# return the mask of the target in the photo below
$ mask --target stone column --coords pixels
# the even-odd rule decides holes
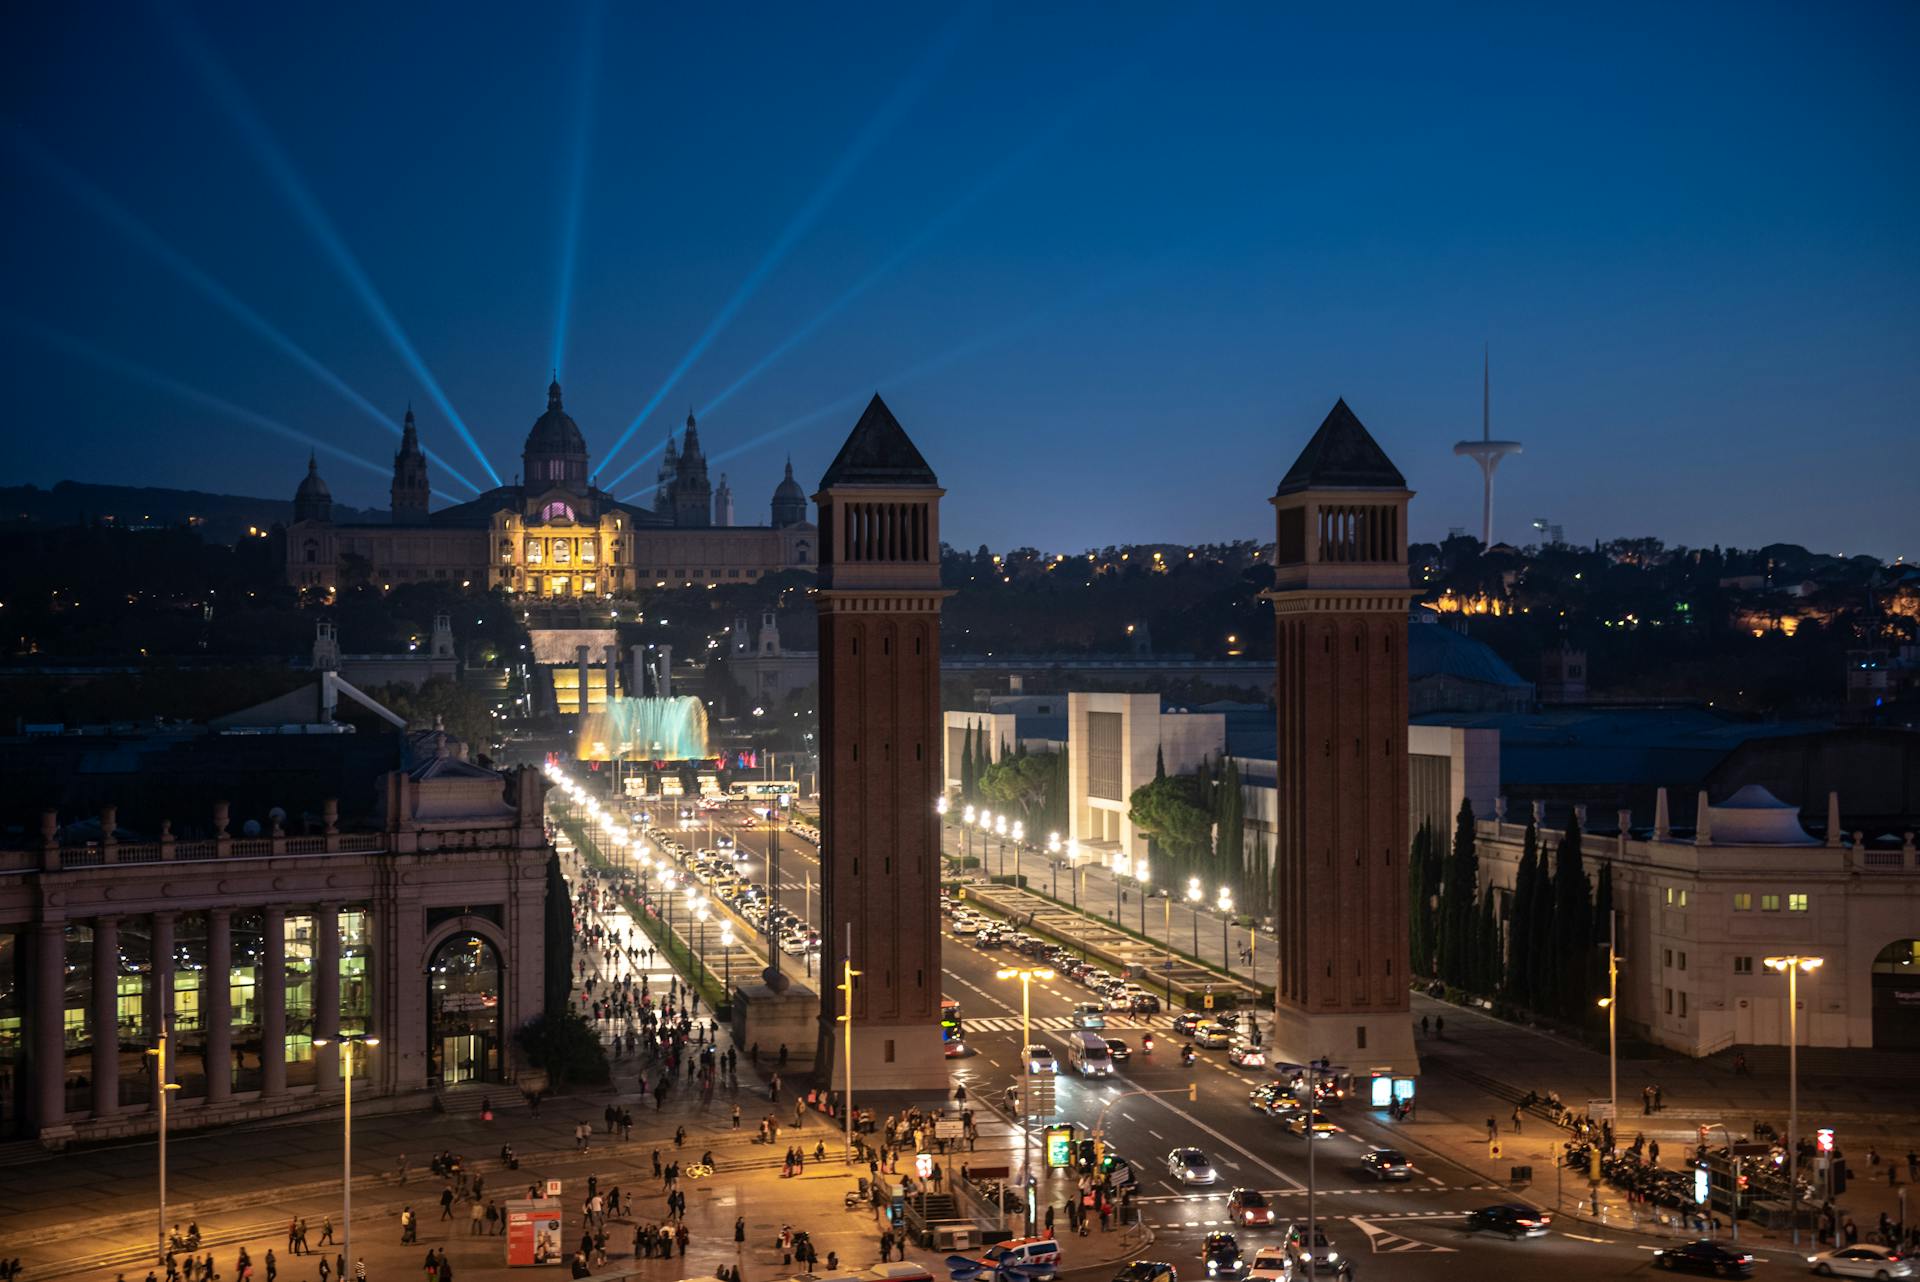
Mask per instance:
[[[610,702],[617,694],[619,664],[618,659],[619,649],[617,644],[609,644],[604,647],[605,676],[607,697]]]
[[[63,923],[41,923],[37,929],[35,960],[34,1044],[33,1065],[37,1085],[36,1122],[42,1128],[61,1125],[65,1119],[65,1043],[64,1020],[65,982],[65,942]]]
[[[263,909],[264,949],[260,972],[256,980],[261,1009],[262,1057],[262,1097],[269,1098],[284,1095],[286,1086],[286,994],[285,909],[276,907]]]
[[[160,911],[152,916],[151,945],[151,968],[146,995],[146,1013],[149,1039],[156,1045],[163,1030],[171,1037],[172,1029],[175,952],[175,914]],[[167,1081],[178,1078],[174,1063],[175,1044],[170,1040],[168,1046]]]
[[[337,904],[323,904],[316,907],[314,914],[316,942],[313,1037],[328,1039],[329,1045],[316,1048],[316,1089],[322,1093],[338,1092],[341,1088],[339,1069],[340,994],[339,990],[340,962],[339,911]]]
[[[214,909],[207,912],[207,960],[200,999],[205,1033],[206,1099],[209,1106],[223,1104],[231,1098],[233,1077],[231,989],[232,967],[230,910]]]
[[[645,673],[645,646],[636,644],[631,647],[631,661],[628,685],[628,692],[630,697],[638,698],[643,697],[648,693]]]
[[[119,1112],[120,1045],[117,1012],[117,982],[119,963],[118,918],[102,917],[94,921],[92,995],[92,1031],[93,1117],[103,1118]]]

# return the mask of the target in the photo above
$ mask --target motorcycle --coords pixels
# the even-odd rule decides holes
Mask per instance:
[[[1196,1057],[1196,1053],[1194,1047],[1190,1044],[1183,1047],[1182,1052],[1182,1063],[1184,1067],[1190,1067],[1195,1063]]]
[[[176,1229],[170,1236],[170,1249],[177,1252],[190,1251],[197,1251],[202,1237],[196,1223],[190,1225],[187,1233],[183,1235]]]
[[[1142,1046],[1142,1050],[1143,1054],[1151,1054],[1154,1047],[1154,1039],[1150,1033],[1143,1037]]]

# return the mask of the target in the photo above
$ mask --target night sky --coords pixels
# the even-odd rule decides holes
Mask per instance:
[[[761,521],[787,451],[811,487],[873,390],[881,390],[942,477],[950,542],[1070,550],[1122,541],[1271,537],[1266,497],[1336,397],[1344,396],[1410,478],[1416,537],[1479,526],[1478,472],[1449,446],[1479,432],[1482,344],[1492,347],[1493,431],[1527,446],[1501,469],[1497,534],[1519,541],[1545,516],[1576,541],[1644,533],[1696,545],[1795,541],[1826,551],[1920,555],[1920,216],[1915,165],[1920,9],[1910,4],[1606,6],[1586,21],[1549,6],[1338,6],[1335,18],[1286,6],[947,6],[181,5],[17,3],[4,20],[0,314],[7,393],[0,484],[81,479],[291,497],[314,437],[336,498],[382,507],[399,414],[412,401],[447,499],[492,482],[442,404],[451,405],[498,477],[509,479],[555,363],[600,475],[621,496],[652,488],[658,442],[693,406],[743,521]]]

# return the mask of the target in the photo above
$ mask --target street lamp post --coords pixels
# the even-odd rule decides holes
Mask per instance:
[[[999,876],[1005,877],[1004,857],[1006,837],[1008,829],[1005,813],[995,817],[994,824],[994,831],[996,839],[996,860]]]
[[[1073,908],[1078,912],[1078,892],[1081,874],[1080,867],[1080,851],[1076,841],[1069,840],[1066,845],[1066,851],[1070,869],[1073,888]]]
[[[1166,958],[1163,975],[1167,993],[1166,1003],[1168,1012],[1171,1017],[1173,1003],[1172,996],[1173,951],[1171,945],[1171,928],[1170,923],[1171,897],[1170,893],[1163,896],[1163,941],[1166,951]]]
[[[1197,936],[1199,904],[1204,896],[1199,878],[1194,877],[1189,879],[1187,892],[1193,929],[1193,955],[1197,963],[1200,959]]]
[[[340,1035],[337,1039],[342,1045],[344,1076],[343,1147],[343,1217],[342,1224],[343,1272],[356,1268],[352,1245],[352,1155],[351,1102],[355,1047],[365,1048],[379,1045],[379,1038],[362,1033]],[[332,1039],[314,1038],[312,1044],[319,1048],[328,1045]]]
[[[730,956],[734,940],[731,922],[722,922],[720,940],[723,951],[723,982],[728,998],[729,1004],[731,1003]]]
[[[157,1046],[145,1052],[155,1057],[155,1075],[158,1092],[158,1186],[159,1198],[157,1228],[157,1259],[164,1263],[169,1243],[167,1217],[167,1147],[169,1123],[168,1093],[181,1088],[170,1082],[168,1053],[169,1021],[164,1015],[159,1026]]]
[[[1011,825],[1009,834],[1015,854],[1015,865],[1014,876],[1016,885],[1021,885],[1022,865],[1022,858],[1025,834],[1023,821],[1015,820]]]
[[[1137,863],[1135,875],[1138,886],[1140,905],[1140,918],[1141,922],[1140,933],[1143,939],[1146,938],[1145,912],[1148,895],[1148,886],[1150,879],[1150,860],[1144,856]]]
[[[704,899],[695,901],[694,913],[696,921],[696,954],[699,960],[699,974],[702,980],[706,975],[704,956],[704,928],[709,916],[709,911]]]
[[[1229,952],[1229,931],[1233,902],[1231,892],[1223,886],[1218,893],[1216,906],[1222,918],[1223,966],[1230,977],[1232,973]]]
[[[1611,1120],[1616,1136],[1619,1130],[1617,1075],[1617,1023],[1618,1001],[1617,987],[1618,973],[1617,940],[1616,934],[1617,914],[1609,911],[1608,970],[1609,994],[1597,1004],[1607,1011],[1609,1054],[1610,1106],[1614,1114]]]
[[[1789,980],[1789,1057],[1790,1079],[1789,1085],[1790,1107],[1787,1140],[1787,1160],[1790,1190],[1790,1217],[1793,1244],[1797,1246],[1800,1240],[1798,1219],[1797,1084],[1797,978],[1800,971],[1812,972],[1824,964],[1823,956],[1797,955],[1765,957],[1764,964],[1770,969],[1786,973]]]
[[[1131,872],[1131,860],[1125,855],[1119,852],[1115,852],[1110,866],[1114,888],[1114,918],[1117,927],[1120,921],[1122,886],[1122,877]]]
[[[971,851],[973,832],[977,822],[977,812],[975,806],[970,804],[965,807],[962,817],[962,826],[964,842],[964,854],[966,858],[971,858]]]
[[[1021,1191],[1027,1235],[1033,1235],[1035,1225],[1032,1190],[1030,1106],[1029,1085],[1032,1074],[1030,1002],[1030,987],[1034,980],[1049,981],[1055,977],[1052,968],[1004,968],[997,971],[997,977],[1003,980],[1017,978],[1022,985],[1022,1027],[1020,1093],[1021,1127]]]

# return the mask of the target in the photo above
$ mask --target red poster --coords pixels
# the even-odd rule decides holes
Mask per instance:
[[[507,1265],[514,1266],[557,1265],[563,1263],[562,1218],[560,1204],[555,1200],[512,1200],[507,1203]]]

